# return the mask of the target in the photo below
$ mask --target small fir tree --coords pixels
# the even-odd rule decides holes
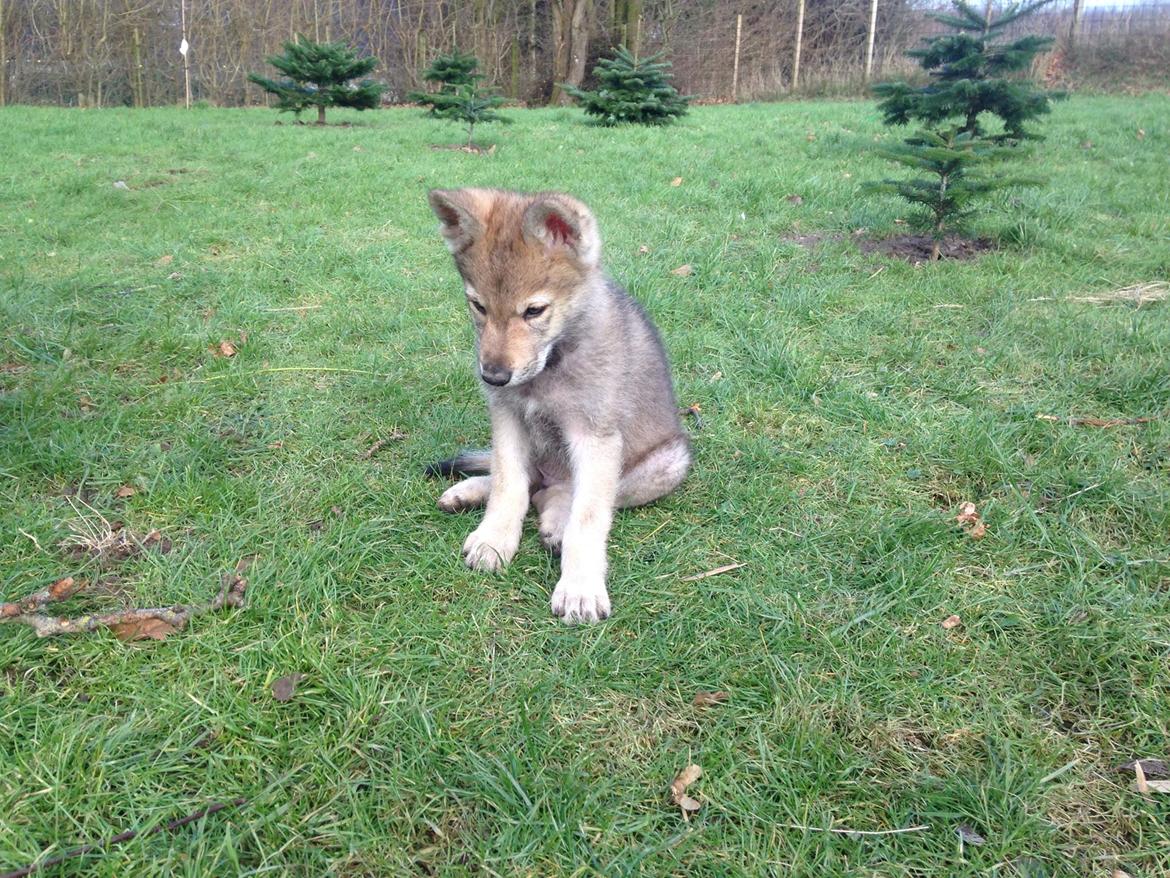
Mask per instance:
[[[890,179],[864,185],[867,191],[895,195],[927,209],[924,221],[933,238],[931,261],[940,259],[942,241],[948,233],[960,231],[972,212],[972,203],[981,196],[1011,186],[1036,185],[1038,181],[1026,178],[1011,178],[989,174],[980,167],[1011,152],[1010,148],[953,128],[942,132],[923,130],[900,146],[882,150],[882,156],[930,177],[904,180]]]
[[[931,13],[931,17],[956,31],[927,38],[925,48],[907,51],[931,77],[929,84],[917,88],[900,81],[875,85],[874,94],[883,99],[877,104],[887,125],[904,125],[914,120],[934,127],[958,119],[957,131],[977,137],[986,136],[979,119],[984,113],[1000,117],[1004,130],[993,139],[1012,142],[1036,137],[1023,128],[1025,122],[1049,112],[1051,95],[1034,87],[1033,83],[1019,74],[1029,69],[1036,55],[1050,47],[1054,38],[1032,35],[1005,42],[1008,27],[1053,1],[1008,2],[996,18],[991,0],[981,10],[965,0],[952,0],[953,13]]]
[[[439,85],[437,91],[427,92],[412,92],[407,96],[410,101],[430,108],[431,115],[440,115],[442,110],[452,106],[460,100],[460,91],[467,86],[475,86],[478,81],[483,79],[483,75],[477,72],[478,60],[474,55],[462,53],[456,48],[451,54],[437,56],[423,74],[423,80]]]
[[[505,99],[497,94],[483,91],[474,83],[462,86],[455,97],[455,101],[437,113],[440,117],[467,125],[468,134],[467,145],[469,149],[473,147],[473,134],[475,125],[490,122],[509,123],[511,120],[496,112],[496,109],[505,103]]]
[[[600,60],[592,72],[599,83],[597,91],[586,91],[567,84],[562,86],[565,91],[580,102],[586,113],[596,117],[604,125],[613,125],[624,122],[652,125],[667,125],[686,113],[690,96],[680,96],[671,83],[670,62],[660,61],[661,53],[642,59],[635,57],[624,45],[616,49],[613,58]]]
[[[473,134],[475,125],[490,122],[507,123],[511,121],[495,111],[505,103],[505,99],[492,91],[481,88],[480,83],[485,77],[477,71],[478,61],[474,55],[461,53],[457,48],[451,54],[438,56],[423,74],[425,80],[440,85],[435,92],[415,92],[408,95],[409,99],[428,108],[431,115],[467,125],[468,131],[467,148],[473,147]]]
[[[873,91],[883,99],[877,104],[887,125],[902,125],[915,121],[929,126],[894,148],[880,151],[887,159],[930,176],[867,184],[866,191],[893,194],[927,209],[923,221],[933,237],[932,260],[939,259],[942,240],[948,233],[961,230],[980,197],[1009,186],[1038,185],[1038,180],[992,174],[988,165],[1013,153],[1012,146],[1037,136],[1023,127],[1025,122],[1049,111],[1050,97],[1017,74],[1029,67],[1036,54],[1051,45],[1051,37],[1029,36],[1004,43],[1006,27],[1052,1],[1028,0],[1007,4],[996,18],[991,0],[981,11],[965,0],[952,0],[953,13],[933,13],[932,17],[956,30],[952,33],[928,38],[924,49],[908,51],[931,76],[930,84],[916,88],[901,82],[878,84]],[[1003,132],[990,134],[982,126],[984,114],[992,114],[1002,120]]]
[[[355,51],[343,43],[319,43],[302,37],[296,42],[284,42],[284,54],[267,57],[266,61],[288,77],[277,81],[252,73],[247,78],[278,98],[277,110],[294,112],[297,116],[309,107],[316,107],[318,114],[317,124],[325,125],[326,107],[348,107],[360,110],[377,108],[384,86],[370,80],[353,81],[366,76],[377,66],[377,58],[359,57]]]

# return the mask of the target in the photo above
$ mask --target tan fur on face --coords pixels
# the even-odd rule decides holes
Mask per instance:
[[[441,229],[468,290],[469,309],[477,330],[480,366],[505,368],[514,374],[513,383],[522,383],[538,374],[549,349],[574,311],[583,284],[597,267],[600,245],[595,219],[583,204],[565,195],[554,193],[530,195],[487,189],[436,190],[430,193],[430,203],[442,223]],[[537,317],[525,318],[524,311],[533,304],[547,304],[546,312]],[[487,309],[482,315],[472,301]]]

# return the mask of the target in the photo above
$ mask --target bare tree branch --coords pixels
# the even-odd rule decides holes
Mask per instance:
[[[0,878],[23,878],[36,872],[74,858],[97,852],[101,852],[111,847],[133,839],[140,835],[148,837],[164,831],[173,832],[193,822],[216,813],[227,808],[240,807],[248,803],[248,798],[241,797],[224,803],[216,803],[178,819],[154,827],[144,832],[137,830],[127,830],[103,841],[88,843],[70,849],[59,855],[35,862],[21,868],[0,874]]]

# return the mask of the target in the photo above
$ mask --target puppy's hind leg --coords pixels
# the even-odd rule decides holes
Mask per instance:
[[[650,503],[673,491],[685,478],[691,463],[691,453],[687,437],[680,435],[657,446],[622,475],[618,488],[617,504],[618,508],[628,508]]]
[[[486,503],[490,493],[491,483],[491,476],[474,476],[465,479],[448,488],[440,497],[437,502],[440,509],[449,513],[454,513],[482,506]]]
[[[572,484],[568,480],[549,484],[532,495],[532,503],[539,515],[539,534],[544,545],[555,554],[560,555],[565,529],[568,521],[572,497]]]

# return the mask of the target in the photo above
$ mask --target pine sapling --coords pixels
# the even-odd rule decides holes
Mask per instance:
[[[972,211],[972,203],[981,196],[1008,187],[1038,184],[1034,179],[991,175],[983,167],[1011,153],[1011,149],[955,128],[943,132],[923,130],[900,145],[880,151],[885,158],[928,176],[908,179],[891,179],[865,184],[865,191],[896,195],[912,203],[926,208],[926,213],[917,219],[930,233],[933,240],[931,260],[936,262],[941,256],[941,244],[947,235],[962,230]]]
[[[907,51],[931,77],[928,84],[917,88],[902,81],[875,85],[873,91],[881,100],[877,106],[887,125],[903,125],[914,121],[935,127],[958,120],[959,131],[978,137],[989,136],[998,141],[1016,142],[1037,137],[1023,127],[1026,122],[1049,112],[1052,94],[1036,88],[1024,75],[1037,54],[1052,46],[1052,37],[1031,35],[1008,41],[1007,30],[1013,25],[1053,0],[1007,3],[997,15],[990,0],[981,8],[965,0],[952,0],[952,13],[929,13],[931,17],[955,31],[926,39],[924,48]],[[985,114],[1000,118],[1003,128],[1002,134],[988,135],[983,128]]]
[[[325,125],[326,107],[348,107],[360,110],[377,108],[384,86],[365,78],[355,84],[354,80],[367,76],[378,64],[377,58],[359,57],[354,50],[342,43],[319,43],[302,37],[296,42],[284,42],[284,54],[271,56],[266,61],[285,75],[285,79],[273,80],[255,73],[248,74],[248,79],[276,97],[278,111],[292,111],[296,115],[311,107],[316,107],[318,112],[317,124]]]
[[[423,74],[423,79],[438,86],[437,91],[428,92],[420,91],[408,93],[407,98],[412,102],[428,107],[432,116],[441,115],[441,111],[461,101],[460,92],[465,86],[472,86],[485,77],[477,71],[478,61],[474,55],[463,53],[456,49],[449,54],[437,56]]]
[[[614,58],[600,60],[592,72],[600,87],[595,91],[588,91],[565,84],[561,87],[580,103],[587,114],[597,117],[602,125],[612,125],[628,122],[651,125],[668,124],[686,113],[690,97],[680,95],[671,83],[670,62],[660,61],[661,53],[639,60],[624,45],[615,50]]]

